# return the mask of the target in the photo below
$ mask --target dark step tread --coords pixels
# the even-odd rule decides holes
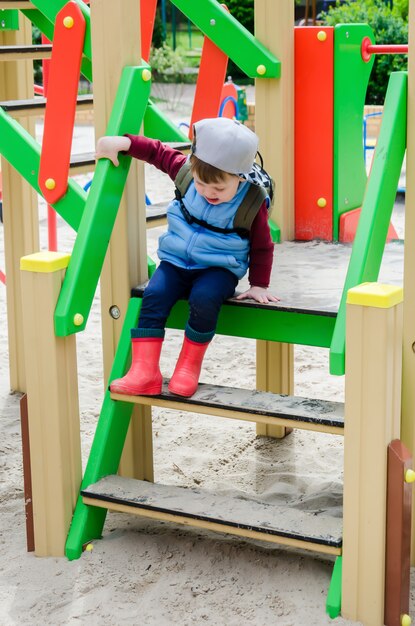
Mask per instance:
[[[158,513],[168,514],[189,520],[197,520],[222,526],[224,531],[232,533],[232,527],[264,535],[263,540],[276,541],[275,536],[291,540],[297,544],[314,544],[310,549],[319,551],[318,546],[328,546],[339,550],[342,543],[342,518],[330,516],[324,511],[310,511],[269,502],[259,501],[242,494],[217,494],[197,489],[158,484],[111,475],[81,491],[82,496],[109,504],[107,508],[111,509],[111,503]]]
[[[13,111],[29,110],[44,109],[46,105],[46,99],[42,96],[37,96],[30,99],[13,100],[1,101],[0,106],[6,111],[14,112]],[[79,95],[77,98],[77,105],[87,104],[92,106],[93,102],[93,96],[90,94],[86,94],[84,95]]]
[[[341,434],[344,427],[344,403],[279,394],[267,392],[200,383],[196,392],[191,398],[186,398],[169,393],[166,381],[162,390],[162,395],[149,397],[139,396],[122,396],[118,394],[111,394],[111,398],[136,402],[145,401],[151,404],[157,404],[157,400],[168,401],[169,405],[177,403],[185,404],[191,407],[209,407],[222,410],[273,418],[281,418],[291,421],[294,428],[298,422],[330,429],[336,429]]]

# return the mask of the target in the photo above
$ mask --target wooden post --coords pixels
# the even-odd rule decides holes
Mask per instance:
[[[412,176],[406,175],[405,245],[404,266],[404,291],[405,295],[404,306],[403,339],[403,369],[402,392],[402,440],[414,457],[415,453],[415,331],[414,325],[415,313],[415,284],[412,279],[415,260],[415,212],[413,208],[415,203],[415,181]],[[415,8],[414,3],[410,1],[408,22],[409,26],[407,120],[407,138],[406,173],[410,173],[415,165]],[[412,538],[411,563],[415,566],[415,525],[413,525]],[[415,497],[413,501],[412,518],[415,519]]]
[[[145,281],[147,276],[146,223],[145,205],[144,164],[133,160],[101,277],[101,305],[105,385],[108,380],[120,334],[132,287]],[[140,3],[135,0],[116,2],[112,0],[95,0],[91,5],[91,27],[94,80],[94,120],[97,139],[104,134],[123,67],[141,65],[140,24]],[[146,446],[151,440],[151,408],[138,406],[134,411],[120,467],[120,474],[141,479],[153,480],[152,450]],[[109,313],[110,309],[115,304],[121,312],[119,319],[113,319]]]
[[[16,391],[26,391],[24,364],[20,278],[19,264],[21,257],[39,250],[37,195],[29,185],[6,160],[2,159],[1,166],[3,185],[3,214],[4,228],[7,305],[10,381],[11,388]],[[0,62],[0,101],[33,98],[33,61],[18,60],[18,61]],[[19,13],[19,30],[0,32],[0,45],[26,45],[32,43],[31,23]],[[21,121],[22,126],[34,136],[34,119],[27,118]]]
[[[23,339],[25,354],[31,460],[35,554],[39,556],[63,556],[66,538],[79,491],[81,476],[80,432],[76,352],[76,337],[72,335],[64,338],[56,337],[54,331],[54,311],[70,255],[50,252],[41,252],[21,258],[21,275],[23,315]]]
[[[282,63],[281,79],[257,79],[255,87],[255,130],[260,139],[260,150],[266,168],[277,182],[274,207],[272,217],[280,228],[283,239],[292,239],[294,235],[294,3],[290,0],[255,0],[255,35]],[[257,343],[257,387],[262,390],[289,394],[293,392],[294,371],[293,345],[261,341]],[[257,434],[283,438],[286,428],[257,425]]]
[[[256,386],[258,390],[291,395],[293,394],[294,387],[293,372],[293,346],[289,344],[266,341],[257,341],[257,348],[256,357],[257,369]],[[287,434],[287,430],[292,431],[286,427],[267,424],[262,424],[256,423],[256,432],[258,436],[266,436],[276,438],[282,438]]]
[[[346,328],[346,360],[344,461],[342,617],[362,622],[367,626],[378,626],[384,623],[385,548],[386,532],[387,449],[390,442],[399,437],[400,429],[401,376],[402,366],[402,334],[403,292],[401,288],[371,283],[366,283],[348,291]]]
[[[385,597],[385,610],[384,621],[387,626],[402,626],[403,622],[402,617],[406,616],[407,622],[409,615],[410,576],[411,509],[413,485],[415,473],[412,469],[412,456],[399,439],[391,442],[388,447],[387,517],[386,542]]]

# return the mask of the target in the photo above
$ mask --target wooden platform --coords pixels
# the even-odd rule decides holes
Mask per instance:
[[[344,403],[276,394],[254,390],[239,389],[216,385],[200,384],[195,394],[190,398],[185,398],[169,393],[167,387],[167,383],[164,383],[161,396],[128,396],[111,392],[111,398],[115,400],[187,411],[267,424],[279,425],[334,434],[343,434],[344,424]]]
[[[270,291],[281,299],[278,303],[261,304],[251,300],[238,301],[234,298],[229,299],[226,304],[232,306],[254,308],[266,310],[332,317],[336,318],[351,252],[351,244],[342,244],[311,241],[313,242],[285,242],[275,245],[273,269],[271,279]],[[386,245],[378,282],[402,285],[403,267],[403,242],[394,242]],[[144,286],[140,284],[130,292],[133,297],[142,297]],[[238,285],[236,293],[241,293],[249,287],[246,276]]]
[[[81,491],[84,503],[93,506],[197,527],[280,544],[328,554],[340,554],[342,541],[342,519],[330,516],[323,511],[317,513],[248,498],[244,495],[219,495],[194,489],[157,484],[111,475]]]

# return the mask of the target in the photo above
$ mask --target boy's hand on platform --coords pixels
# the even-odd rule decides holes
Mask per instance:
[[[119,166],[118,153],[121,151],[128,151],[131,145],[131,141],[128,137],[120,136],[104,136],[98,140],[96,148],[96,159],[107,158],[116,166]]]
[[[262,287],[256,286],[251,286],[249,289],[236,297],[237,300],[249,299],[253,299],[260,303],[264,303],[277,302],[281,299],[269,293],[267,289]]]

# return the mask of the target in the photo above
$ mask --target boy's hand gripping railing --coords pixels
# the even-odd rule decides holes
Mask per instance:
[[[399,72],[391,74],[385,100],[383,119],[364,199],[358,227],[355,238],[330,349],[330,370],[332,374],[341,375],[345,373],[345,333],[346,299],[348,290],[364,282],[376,282],[379,272],[396,194],[406,146],[407,94],[407,72]]]
[[[85,326],[101,271],[124,188],[132,157],[120,154],[119,167],[114,167],[108,159],[98,160],[92,185],[88,195],[82,220],[55,312],[55,331],[58,336],[64,336],[83,330]],[[139,133],[149,97],[151,73],[147,64],[139,67],[126,67],[123,71],[106,133],[108,135],[121,135],[126,132]]]

